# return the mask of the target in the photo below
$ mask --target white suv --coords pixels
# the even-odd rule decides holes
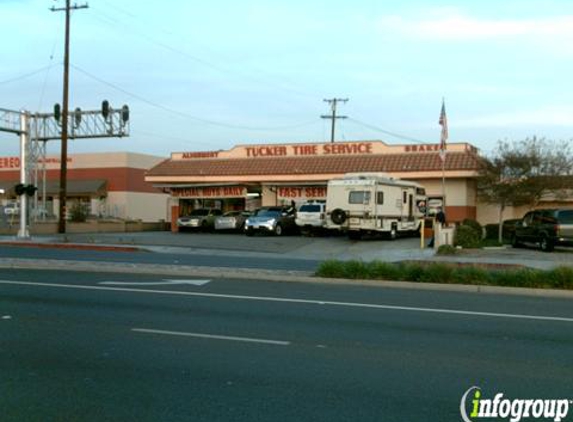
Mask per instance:
[[[326,224],[326,217],[325,210],[326,204],[323,202],[309,202],[302,205],[297,212],[295,223],[300,227],[303,234],[307,234],[314,231],[320,231],[324,229]]]

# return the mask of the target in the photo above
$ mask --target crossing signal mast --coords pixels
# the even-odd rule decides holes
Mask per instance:
[[[0,109],[0,131],[16,134],[20,137],[20,182],[13,188],[20,201],[20,227],[18,233],[19,238],[29,238],[28,221],[29,197],[35,197],[35,208],[37,208],[37,200],[39,183],[38,170],[39,165],[43,166],[45,171],[47,141],[60,140],[64,129],[61,106],[56,103],[52,113],[38,113],[32,114],[26,111],[17,111],[5,109]],[[129,136],[130,128],[129,122],[130,114],[129,106],[125,105],[119,109],[113,109],[106,99],[99,110],[83,111],[77,107],[65,126],[69,139],[124,137]],[[46,195],[44,174],[43,178],[42,198],[44,202],[44,210]],[[65,231],[65,209],[60,208],[60,222],[63,218]]]

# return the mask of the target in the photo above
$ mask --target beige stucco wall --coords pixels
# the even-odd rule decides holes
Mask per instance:
[[[276,193],[275,188],[267,185],[263,185],[261,195],[262,193],[262,206],[272,206],[277,205],[277,197]]]
[[[171,217],[168,205],[169,195],[165,194],[124,192],[109,192],[106,201],[106,214],[111,217],[127,219],[141,220],[145,222],[155,222],[160,220],[169,221]]]
[[[445,184],[446,202],[448,206],[475,206],[475,191],[471,179],[446,179]],[[417,179],[415,181],[425,187],[427,196],[442,196],[442,179]]]

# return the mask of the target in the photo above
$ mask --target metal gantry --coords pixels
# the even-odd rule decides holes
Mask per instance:
[[[47,142],[61,139],[61,126],[60,117],[57,112],[51,113],[30,113],[26,111],[17,111],[0,108],[0,131],[16,134],[20,137],[20,183],[24,185],[32,184],[38,188],[41,193],[42,203],[40,208],[38,201],[38,190],[34,195],[32,211],[31,215],[36,219],[40,216],[45,216],[46,204],[46,161]],[[107,138],[112,137],[128,137],[130,132],[129,117],[129,109],[126,105],[117,110],[111,108],[106,100],[102,110],[83,111],[79,109],[69,113],[68,126],[69,139]],[[28,198],[24,195],[20,195],[20,228],[18,232],[18,237],[25,238],[29,237],[28,224]]]

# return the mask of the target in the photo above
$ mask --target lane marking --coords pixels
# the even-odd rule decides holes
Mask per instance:
[[[103,285],[115,285],[136,286],[140,285],[144,286],[165,285],[188,285],[201,286],[207,284],[212,280],[202,279],[189,280],[173,279],[163,279],[162,281],[142,282],[136,282],[114,281],[105,281],[97,283]]]
[[[498,313],[436,308],[413,307],[377,304],[347,302],[330,301],[306,299],[297,299],[257,296],[221,294],[196,292],[160,290],[134,289],[123,287],[110,287],[83,285],[75,285],[51,283],[0,280],[0,284],[43,287],[85,290],[100,290],[120,292],[129,292],[162,295],[201,297],[223,299],[255,301],[289,303],[320,305],[387,310],[442,314],[517,319],[573,323],[573,318],[569,317],[565,317],[519,314]]]
[[[231,336],[218,335],[199,333],[182,332],[151,329],[139,328],[134,328],[130,331],[142,333],[163,335],[180,336],[207,339],[222,340],[231,341],[246,342],[264,344],[286,346],[292,344],[288,341],[270,340],[266,339],[254,338]]]

